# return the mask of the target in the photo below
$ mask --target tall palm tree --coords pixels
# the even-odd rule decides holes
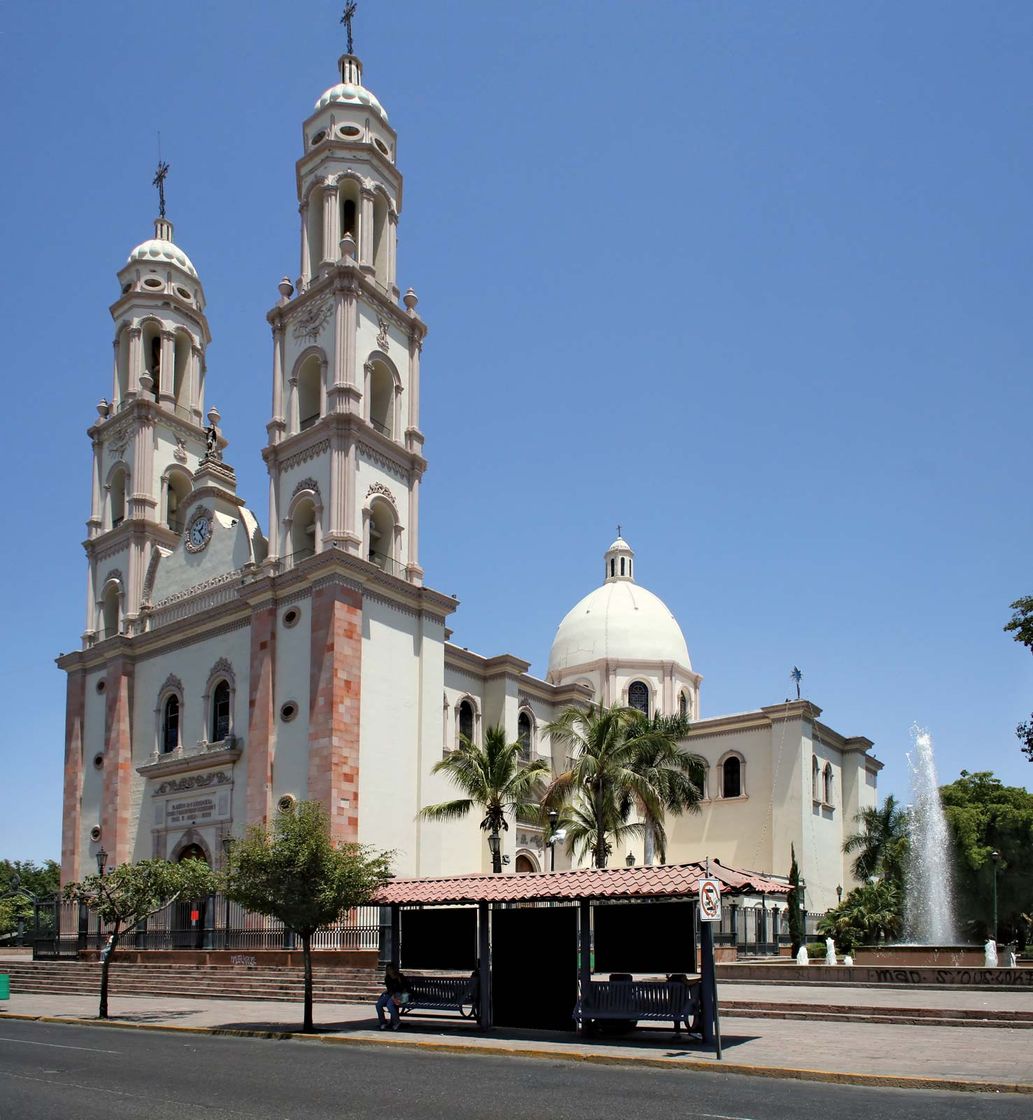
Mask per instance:
[[[852,868],[854,876],[863,883],[876,875],[902,883],[908,843],[909,813],[889,794],[881,807],[869,807],[858,813],[854,820],[861,827],[844,841],[843,850],[846,854],[857,852]]]
[[[500,726],[486,728],[483,748],[461,734],[459,747],[435,764],[432,773],[446,773],[466,796],[421,809],[419,815],[430,820],[454,820],[463,818],[475,807],[485,813],[479,827],[488,834],[493,873],[500,873],[502,868],[498,839],[500,831],[508,829],[507,816],[523,812],[532,815],[539,813],[544,780],[551,773],[548,763],[541,758],[525,764],[520,761],[521,742],[507,743],[504,729]]]
[[[699,811],[699,804],[704,794],[708,764],[701,756],[680,749],[677,743],[687,735],[691,725],[682,715],[667,716],[655,712],[648,726],[657,737],[643,744],[636,768],[657,790],[666,812],[657,819],[642,805],[645,844],[645,863],[652,863],[654,853],[661,863],[666,863],[667,837],[663,816]]]
[[[678,745],[678,731],[672,722],[652,722],[635,709],[615,704],[610,706],[569,707],[547,727],[551,735],[569,749],[569,768],[552,780],[544,800],[551,805],[570,805],[565,814],[575,826],[570,845],[573,850],[575,836],[589,827],[595,831],[594,840],[581,848],[592,852],[596,867],[606,867],[609,846],[607,834],[618,840],[641,830],[640,826],[628,825],[633,807],[638,806],[646,822],[666,841],[663,825],[665,811],[680,812],[692,799],[692,782],[685,777],[698,771],[695,763],[686,771],[686,755]],[[702,796],[697,788],[695,800]]]

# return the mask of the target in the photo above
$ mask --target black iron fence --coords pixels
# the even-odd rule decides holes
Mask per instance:
[[[782,948],[791,946],[786,907],[753,898],[741,897],[731,901],[723,900],[721,922],[715,930],[715,946],[736,947],[740,956],[778,955]],[[805,940],[810,941],[818,939],[817,926],[825,912],[804,912]]]
[[[120,935],[120,948],[136,950],[237,950],[242,951],[300,949],[300,940],[277,919],[250,912],[219,893],[197,901],[176,901]],[[40,904],[33,939],[33,957],[38,960],[75,958],[81,951],[103,948],[111,932],[82,905],[58,900]],[[379,950],[385,925],[390,921],[378,906],[366,906],[350,910],[341,920],[317,931],[312,940],[313,950]]]

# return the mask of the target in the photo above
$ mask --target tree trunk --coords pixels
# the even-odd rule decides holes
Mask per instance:
[[[653,827],[649,820],[646,820],[644,830],[644,856],[643,861],[645,865],[650,866],[653,864],[655,857],[655,836]]]
[[[99,1008],[98,1017],[102,1019],[108,1018],[108,993],[110,964],[115,954],[118,941],[118,926],[116,925],[111,934],[111,944],[110,951],[105,954],[101,948],[101,978]]]
[[[302,941],[304,968],[304,1022],[303,1031],[308,1032],[314,1031],[313,1018],[313,994],[311,948],[311,932],[303,932]]]
[[[596,801],[596,822],[597,834],[596,839],[595,862],[596,867],[601,869],[607,867],[605,831],[602,808],[602,796],[597,792]]]

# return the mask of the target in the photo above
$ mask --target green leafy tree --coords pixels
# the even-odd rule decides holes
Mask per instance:
[[[464,818],[474,809],[484,814],[479,826],[490,838],[499,838],[500,831],[508,829],[508,817],[516,814],[538,820],[541,814],[541,801],[544,783],[550,772],[549,764],[541,758],[525,763],[520,758],[522,747],[520,741],[508,743],[502,726],[494,726],[485,731],[483,748],[462,735],[458,748],[436,763],[431,772],[446,774],[465,796],[454,800],[424,807],[419,815],[427,819],[444,821]],[[493,873],[500,873],[502,868],[500,852],[496,843],[492,855]]]
[[[41,866],[32,861],[12,861],[7,859],[0,861],[0,939],[29,924],[33,919],[35,902],[52,898],[60,891],[60,867],[54,860],[46,860]]]
[[[787,914],[792,956],[795,957],[800,948],[805,942],[804,922],[801,908],[804,901],[800,881],[799,869],[795,853],[795,847],[791,844],[791,863],[789,877],[790,890],[787,899]]]
[[[1011,619],[1004,627],[1005,632],[1011,632],[1015,641],[1024,645],[1033,653],[1033,596],[1026,596],[1015,601],[1010,605],[1013,612]],[[1016,729],[1016,735],[1022,744],[1021,750],[1033,762],[1033,715],[1030,720],[1019,724]]]
[[[851,891],[840,905],[823,916],[818,925],[818,932],[823,936],[832,936],[842,952],[851,952],[858,946],[898,938],[903,924],[902,914],[903,896],[899,881],[888,878],[880,878],[865,883]]]
[[[954,783],[941,787],[941,798],[955,844],[955,883],[960,915],[971,935],[981,940],[993,935],[992,922],[995,863],[992,855],[996,851],[998,934],[1004,942],[1017,940],[1024,945],[1030,940],[1031,932],[1027,916],[1033,908],[1033,795],[1024,788],[1006,786],[989,771],[971,773],[964,771]]]
[[[863,882],[875,876],[902,884],[908,848],[908,833],[909,817],[906,809],[901,808],[892,794],[886,797],[881,807],[869,807],[857,814],[854,821],[861,827],[844,841],[843,850],[846,854],[857,853],[852,868],[855,877]]]
[[[390,878],[390,855],[355,844],[337,844],[331,839],[327,815],[319,802],[300,802],[293,810],[279,814],[270,833],[256,825],[231,847],[226,882],[226,895],[250,911],[277,918],[301,939],[304,967],[304,1031],[313,1031],[313,998],[311,944],[314,932],[339,920],[344,912],[369,903],[379,887]]]
[[[568,748],[569,767],[553,780],[546,794],[546,804],[564,807],[564,815],[576,826],[568,836],[568,847],[573,851],[581,830],[591,822],[596,834],[593,841],[581,847],[592,852],[596,867],[606,867],[610,841],[641,831],[642,825],[629,824],[633,808],[637,806],[660,851],[666,850],[665,813],[676,813],[696,808],[702,796],[701,760],[682,750],[678,742],[687,727],[681,719],[650,720],[637,710],[619,705],[605,706],[569,707],[547,728],[554,739]]]
[[[152,859],[118,866],[105,876],[89,875],[80,881],[67,884],[63,896],[69,901],[80,903],[100,918],[109,931],[109,943],[102,955],[99,1018],[108,1018],[108,989],[110,968],[115,958],[122,933],[136,925],[179,898],[200,900],[215,889],[216,879],[204,861],[189,859],[175,865],[163,860]]]

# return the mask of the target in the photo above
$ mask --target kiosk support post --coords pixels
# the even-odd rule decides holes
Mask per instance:
[[[487,902],[479,902],[478,907],[478,959],[479,999],[478,1017],[480,1027],[485,1030],[492,1026],[491,1002],[490,933],[489,922],[490,910]]]

